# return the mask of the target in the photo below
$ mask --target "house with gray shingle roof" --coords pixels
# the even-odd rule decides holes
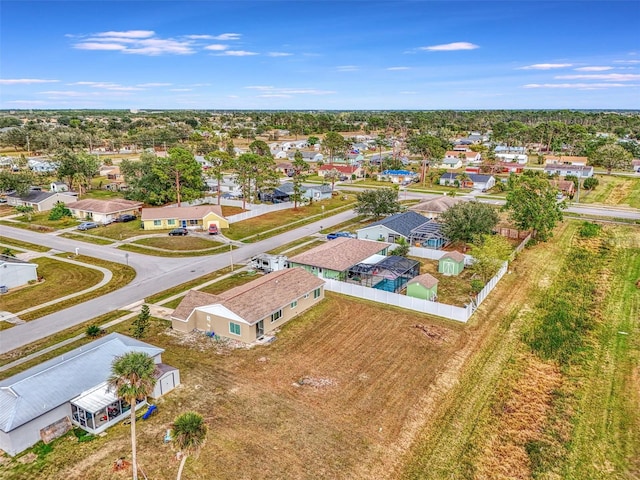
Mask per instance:
[[[112,363],[116,357],[132,352],[143,352],[152,357],[157,367],[156,376],[157,381],[151,397],[156,398],[168,392],[180,383],[179,371],[160,362],[163,349],[117,333],[113,333],[38,365],[0,382],[0,449],[13,456],[43,440],[50,440],[76,426],[96,435],[130,415],[130,406],[119,399],[107,386],[107,381],[111,374]],[[136,408],[140,408],[147,402],[140,402]]]
[[[496,182],[495,177],[488,175],[475,174],[471,173],[466,173],[467,180],[464,181],[463,188],[471,188],[475,190],[488,190],[494,187]],[[451,172],[447,172],[440,177],[439,184],[443,186],[451,186],[455,185],[456,181],[460,182],[459,178],[461,174]]]
[[[403,213],[395,214],[373,223],[361,229],[357,230],[357,238],[364,240],[379,240],[391,243],[396,243],[401,237],[408,241],[411,235],[411,231],[429,221],[429,219],[422,215],[413,211],[408,211]]]
[[[133,201],[122,199],[111,199],[107,200],[91,199],[84,199],[67,205],[73,216],[78,219],[83,220],[88,219],[99,223],[108,224],[114,221],[119,216],[125,214],[130,214],[138,216],[143,204],[142,202]]]
[[[39,190],[31,190],[25,195],[19,195],[15,192],[9,193],[6,197],[7,201],[7,205],[16,207],[17,206],[22,206],[33,207],[34,211],[40,212],[52,210],[56,203],[61,202],[67,204],[77,201],[77,194],[70,192],[47,192]]]
[[[212,332],[219,336],[236,340],[246,343],[251,343],[280,327],[324,298],[324,281],[301,268],[293,268],[278,271],[260,277],[246,284],[234,288],[220,294],[214,295],[192,290],[187,294],[172,314],[172,326],[174,330],[189,332],[195,329],[201,331]]]

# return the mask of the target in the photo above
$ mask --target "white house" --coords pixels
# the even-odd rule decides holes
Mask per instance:
[[[0,255],[0,288],[4,286],[8,290],[28,284],[29,282],[37,280],[37,264],[28,262],[6,255]]]
[[[496,153],[495,156],[496,160],[508,163],[517,163],[523,165],[528,164],[528,156],[524,154],[506,153]]]
[[[556,175],[564,176],[571,175],[576,176],[579,178],[588,178],[593,176],[594,172],[593,166],[590,166],[578,164],[547,164],[544,168],[545,173],[549,175]]]
[[[480,152],[466,151],[460,151],[452,150],[446,152],[443,162],[444,164],[447,160],[452,161],[456,159],[460,160],[464,164],[476,164],[481,162],[482,158]]]
[[[47,443],[76,426],[96,435],[130,415],[130,406],[118,398],[107,386],[107,381],[111,374],[112,363],[115,358],[131,352],[143,352],[152,357],[156,365],[156,384],[151,397],[157,398],[170,391],[180,384],[179,370],[162,363],[161,356],[163,349],[117,333],[113,333],[38,365],[0,382],[0,449],[13,456],[43,440]],[[137,403],[136,409],[142,408],[146,402]]]

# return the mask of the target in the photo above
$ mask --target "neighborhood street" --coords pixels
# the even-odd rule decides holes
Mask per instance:
[[[2,226],[2,234],[8,237],[49,247],[64,252],[74,253],[74,248],[79,248],[79,253],[123,264],[127,263],[136,269],[137,276],[131,283],[111,293],[0,332],[0,355],[52,334],[87,321],[98,316],[141,301],[148,296],[228,266],[246,261],[253,256],[318,232],[321,228],[339,224],[355,216],[354,211],[350,210],[258,242],[244,245],[228,253],[206,256],[174,258],[148,256],[129,252],[127,260],[124,251],[107,246],[100,246],[63,238],[52,234],[40,234],[21,229]]]

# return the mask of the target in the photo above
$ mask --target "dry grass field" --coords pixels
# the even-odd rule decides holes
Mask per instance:
[[[173,450],[161,440],[173,417],[186,410],[194,410],[205,415],[210,428],[208,441],[199,458],[188,462],[185,478],[229,479],[332,478],[368,478],[367,466],[382,461],[381,455],[396,442],[406,423],[412,418],[416,404],[448,359],[464,345],[466,337],[461,326],[330,294],[317,308],[286,326],[272,344],[251,349],[222,350],[207,337],[191,338],[165,332],[146,340],[165,348],[164,361],[181,369],[183,386],[159,402],[159,414],[138,425],[139,461],[150,479],[174,478],[177,468]],[[0,468],[0,478],[116,479],[124,477],[111,471],[114,460],[130,452],[128,427],[118,426],[109,430],[107,436],[89,443],[77,444],[72,435],[58,441],[40,468],[37,462],[9,472]]]

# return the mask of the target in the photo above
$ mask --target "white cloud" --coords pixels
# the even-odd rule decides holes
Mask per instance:
[[[269,86],[247,86],[246,89],[256,90],[261,92],[265,92],[265,95],[300,95],[298,94],[307,95],[325,95],[337,93],[334,91],[324,90],[309,88],[285,88]]]
[[[401,66],[397,66],[395,67],[389,67],[385,70],[392,71],[398,71],[409,70],[410,68],[411,67]]]
[[[150,82],[152,83],[146,83],[136,85],[139,87],[161,87],[170,86],[173,84],[169,83],[158,83]]]
[[[138,86],[125,86],[111,82],[105,82],[83,81],[76,82],[67,84],[73,86],[88,86],[93,88],[97,88],[106,90],[117,91],[140,91],[145,89]]]
[[[610,74],[586,74],[566,75],[556,76],[555,79],[576,80],[596,80],[615,81],[620,82],[629,81],[640,80],[640,74],[628,74],[612,73]]]
[[[536,64],[520,67],[520,69],[525,70],[548,70],[560,68],[565,68],[572,67],[574,64],[566,63],[544,63],[542,64]]]
[[[269,52],[266,54],[270,57],[283,57],[290,56],[294,55],[292,53],[282,52]]]
[[[186,35],[185,38],[187,38],[195,40],[210,40],[215,39],[214,36],[210,35],[202,35],[195,34],[191,35]]]
[[[564,89],[585,89],[608,88],[633,87],[640,86],[638,85],[619,83],[572,83],[552,84],[546,83],[548,84],[531,84],[523,85],[523,88],[541,88]]]
[[[128,48],[123,51],[123,53],[148,55],[153,56],[165,54],[174,54],[183,55],[195,53],[195,51],[189,42],[185,42],[173,40],[155,39],[146,39],[140,41],[137,45],[132,48]]]
[[[74,44],[74,48],[84,50],[91,50],[114,51],[121,51],[126,50],[126,46],[121,44],[111,43],[86,42],[85,42]]]
[[[272,90],[276,87],[270,86],[248,86],[244,88],[249,89],[261,90],[265,91],[268,90]]]
[[[227,49],[228,47],[227,45],[219,44],[212,44],[205,47],[204,46],[205,50],[219,51],[223,51]]]
[[[336,67],[336,70],[340,72],[354,72],[359,70],[359,67],[354,65],[343,65],[345,66],[340,66]]]
[[[291,95],[283,94],[261,94],[263,95],[258,95],[258,97],[263,98],[291,98]]]
[[[185,92],[192,91],[192,89],[188,88],[173,88],[175,89],[171,89],[168,91],[177,92]]]
[[[98,37],[108,37],[128,39],[139,39],[152,37],[156,34],[154,31],[140,30],[132,30],[128,31],[111,31],[98,33],[91,36]]]
[[[588,66],[584,67],[580,67],[573,69],[576,71],[606,71],[611,70],[615,67],[605,66]]]
[[[213,36],[212,39],[217,40],[226,41],[239,40],[241,36],[241,34],[235,33],[225,33],[215,36]]]
[[[211,84],[209,83],[198,83],[189,85],[191,87],[204,87],[211,86]]]
[[[468,42],[452,42],[454,43],[443,44],[423,47],[419,47],[419,50],[432,51],[450,51],[467,50],[471,50],[479,48],[479,46],[475,44]]]
[[[255,52],[240,50],[228,50],[218,55],[223,56],[236,56],[240,57],[245,56],[250,56],[259,55],[257,54],[259,53]]]
[[[59,80],[35,79],[0,79],[0,85],[6,85],[29,84],[53,83],[59,82]]]
[[[9,101],[6,103],[10,104],[21,105],[32,106],[45,105],[46,103],[45,101],[33,100],[12,100],[14,101]]]
[[[640,64],[640,60],[633,59],[631,60],[616,60],[612,63],[627,64]]]

